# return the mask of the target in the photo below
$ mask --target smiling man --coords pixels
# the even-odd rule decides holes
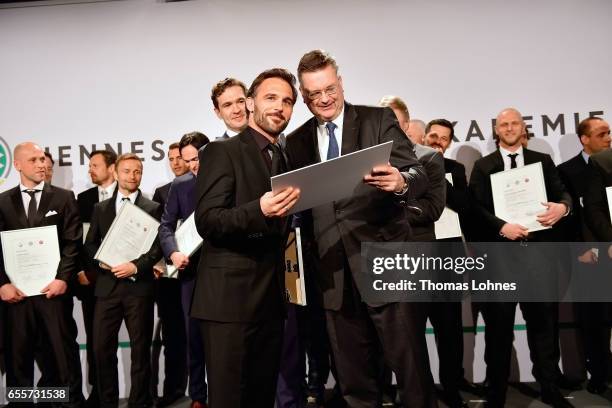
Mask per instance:
[[[220,81],[212,88],[211,97],[213,104],[215,113],[219,119],[223,121],[227,129],[222,136],[218,137],[220,139],[225,139],[236,135],[246,128],[248,120],[246,106],[246,86],[240,81],[234,78],[226,78]]]
[[[437,407],[428,360],[424,334],[425,314],[422,305],[403,303],[369,304],[363,301],[355,279],[361,268],[361,242],[408,241],[411,236],[411,228],[402,205],[407,199],[420,196],[427,187],[428,179],[414,152],[413,144],[399,127],[393,111],[389,108],[359,106],[345,102],[343,84],[335,59],[325,51],[313,50],[303,56],[298,65],[298,77],[303,100],[314,116],[287,137],[287,153],[293,169],[324,161],[385,142],[394,141],[389,164],[375,167],[351,197],[314,208],[304,218],[304,224],[311,223],[318,250],[317,285],[322,295],[330,341],[342,394],[347,404],[352,407],[378,407],[381,390],[379,382],[376,356],[381,343],[386,363],[397,374],[398,386],[404,391],[406,407]]]
[[[275,68],[263,72],[256,77],[248,91],[247,106],[249,113],[249,126],[236,136],[229,139],[208,144],[201,152],[197,186],[195,220],[198,232],[204,239],[190,314],[201,321],[209,386],[209,403],[212,408],[273,407],[279,367],[285,310],[284,265],[284,251],[288,230],[287,213],[299,198],[299,191],[288,188],[275,195],[270,191],[270,176],[286,171],[283,154],[277,141],[290,120],[297,95],[294,76],[284,69]]]

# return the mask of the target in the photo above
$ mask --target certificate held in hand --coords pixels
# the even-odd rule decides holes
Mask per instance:
[[[541,163],[539,162],[490,175],[495,214],[499,218],[509,223],[519,224],[527,228],[529,232],[533,232],[551,228],[541,225],[537,220],[537,216],[547,210],[542,203],[548,202],[542,167]]]
[[[149,250],[157,236],[159,222],[140,208],[129,202],[125,202],[118,212],[105,237],[94,257],[98,261],[108,266],[113,267],[136,259]]]
[[[60,252],[56,225],[42,227],[5,231],[0,232],[4,262],[6,273],[12,284],[20,290],[27,296],[33,296],[42,295],[41,290],[55,279],[60,259]]]
[[[193,212],[178,228],[175,233],[175,237],[178,249],[178,251],[190,257],[201,247],[203,240],[197,231]],[[167,265],[167,277],[174,277],[179,270],[173,265]]]

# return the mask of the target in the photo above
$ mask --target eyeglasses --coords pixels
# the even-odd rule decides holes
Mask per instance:
[[[329,97],[335,96],[337,94],[338,90],[338,85],[332,85],[323,90],[314,91],[310,92],[307,93],[307,96],[310,101],[316,101],[322,98],[324,94],[328,96]]]

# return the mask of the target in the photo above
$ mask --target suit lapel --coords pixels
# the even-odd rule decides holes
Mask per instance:
[[[355,108],[350,103],[345,103],[345,108],[343,124],[341,155],[345,155],[353,152],[359,150],[359,129],[360,121]]]
[[[538,161],[534,156],[531,151],[527,149],[523,149],[524,159],[524,163],[525,165],[532,164]]]
[[[17,218],[18,223],[24,228],[28,228],[28,223],[26,213],[23,205],[23,201],[21,195],[21,191],[19,185],[13,189],[13,191],[11,195],[11,199],[13,203],[13,207],[15,211]]]
[[[44,218],[45,214],[46,214],[50,204],[53,196],[53,192],[52,188],[49,184],[45,183],[41,194],[41,198],[38,206],[37,215],[37,221],[36,225],[40,224]]]
[[[254,139],[254,135],[248,129],[239,135],[241,142],[242,155],[244,156],[242,159],[247,166],[247,176],[249,175],[251,170],[257,175],[251,179],[249,176],[249,181],[253,184],[255,194],[257,195],[262,191],[266,192],[271,190],[270,181],[270,172],[265,163],[258,146]]]
[[[501,153],[498,148],[494,153],[492,157],[493,167],[492,165],[492,170],[491,174],[499,172],[504,171],[504,162]]]

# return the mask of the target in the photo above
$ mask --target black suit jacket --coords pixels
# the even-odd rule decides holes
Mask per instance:
[[[93,211],[94,205],[99,202],[98,187],[97,185],[78,194],[77,199],[80,217],[82,222],[90,222]]]
[[[99,267],[98,261],[94,260],[94,256],[102,242],[116,216],[115,202],[116,196],[94,205],[90,228],[85,241],[85,247],[91,268],[97,270],[97,277],[95,291],[95,295],[99,297],[108,296],[117,284],[118,280],[110,271]],[[134,275],[135,281],[126,279],[132,286],[132,293],[137,296],[149,296],[153,294],[153,266],[162,256],[161,249],[157,238],[148,252],[131,261],[136,265],[138,272]],[[139,192],[134,204],[158,220],[161,216],[161,209],[159,204],[147,199]]]
[[[161,205],[162,213],[168,198],[170,189],[172,182],[163,185],[155,189],[154,194],[152,198],[153,201],[158,203]]]
[[[266,219],[260,208],[259,198],[270,189],[270,172],[255,140],[252,128],[248,128],[235,137],[208,144],[200,153],[201,162],[206,166],[201,166],[197,177],[195,221],[199,233],[204,239],[190,314],[195,318],[225,322],[254,322],[284,318],[284,250],[287,234],[287,219]]]
[[[587,182],[589,175],[589,168],[581,153],[567,161],[561,164],[557,167],[561,179],[571,195],[573,203],[573,209],[570,215],[562,221],[565,239],[571,242],[592,242],[596,240],[593,234],[588,227],[584,218],[583,200],[587,189]]]
[[[353,105],[346,103],[344,109],[344,118],[341,151],[343,155],[393,140],[393,147],[390,159],[391,164],[407,175],[409,188],[404,196],[381,191],[365,183],[357,188],[351,197],[312,209],[310,216],[317,245],[319,262],[316,277],[323,296],[324,308],[338,311],[342,305],[344,280],[345,255],[353,274],[358,274],[361,267],[361,242],[408,241],[413,233],[407,215],[406,200],[421,196],[428,187],[428,179],[423,167],[417,160],[414,151],[414,146],[399,127],[392,109]],[[313,117],[288,136],[286,149],[290,166],[295,169],[320,162],[317,137],[317,120]]]
[[[429,187],[422,196],[407,202],[408,208],[408,218],[413,231],[412,241],[419,242],[431,241],[435,240],[435,228],[434,223],[438,220],[444,209],[446,200],[445,173],[443,156],[433,149],[422,145],[415,145],[415,153],[418,160],[423,166],[429,180]]]
[[[498,149],[496,151],[476,161],[471,174],[469,188],[473,198],[474,212],[480,221],[478,225],[478,235],[476,239],[480,241],[504,241],[505,239],[499,235],[499,231],[506,222],[495,216],[491,186],[490,175],[504,170],[504,161]],[[523,149],[525,165],[541,162],[542,166],[548,201],[563,203],[571,210],[572,206],[571,198],[560,178],[554,163],[549,155],[527,149]],[[558,222],[552,229],[539,231],[529,234],[529,240],[546,241],[556,241],[563,238],[558,233],[559,227]]]
[[[586,220],[596,239],[600,241],[608,242],[612,241],[612,228],[609,209],[605,188],[612,186],[612,148],[590,156],[589,166],[590,166],[586,192],[584,198]]]
[[[79,270],[78,254],[82,243],[82,226],[80,221],[75,198],[73,192],[45,183],[39,202],[35,227],[57,225],[58,238],[61,258],[57,270],[56,278],[68,282],[74,278]],[[19,186],[17,186],[0,194],[0,231],[5,231],[29,228]],[[0,286],[10,282],[5,270],[3,256],[0,250]],[[54,215],[46,216],[50,211],[56,211]]]

